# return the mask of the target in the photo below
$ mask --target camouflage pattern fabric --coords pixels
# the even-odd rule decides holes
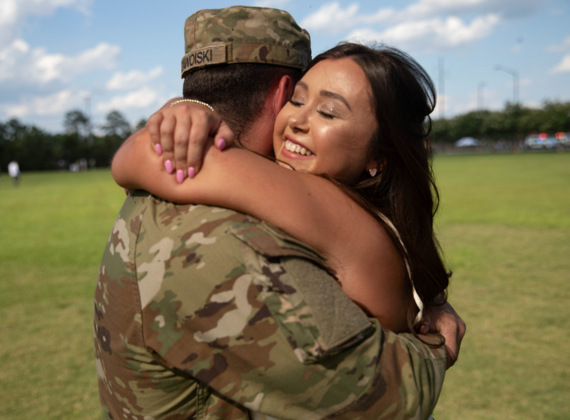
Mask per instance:
[[[325,418],[354,419],[427,419],[435,406],[442,386],[445,370],[445,350],[429,348],[411,334],[397,334],[382,330],[377,320],[368,318],[342,291],[334,278],[323,267],[323,258],[311,248],[272,227],[249,216],[227,209],[198,205],[178,205],[161,200],[143,191],[135,191],[128,197],[114,225],[105,250],[96,287],[94,313],[94,340],[99,389],[104,419],[163,420],[200,419],[282,419],[309,420]]]
[[[233,6],[229,8],[202,10],[187,18],[184,30],[186,55],[182,58],[181,77],[187,72],[211,65],[245,63],[269,64],[304,69],[311,58],[310,36],[306,30],[300,28],[291,15],[282,10],[267,8],[239,6]]]

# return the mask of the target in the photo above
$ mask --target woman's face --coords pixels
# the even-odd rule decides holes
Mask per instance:
[[[307,72],[305,76],[297,83],[291,100],[286,104],[277,117],[274,132],[274,150],[277,158],[289,164],[295,169],[320,174],[325,173],[338,180],[349,184],[354,182],[365,170],[375,167],[375,163],[367,160],[367,152],[370,139],[377,126],[376,120],[369,100],[369,84],[364,73],[358,64],[348,58],[334,60],[328,59],[320,62]]]

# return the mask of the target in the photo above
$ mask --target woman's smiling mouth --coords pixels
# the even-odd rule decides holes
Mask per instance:
[[[284,149],[297,157],[303,156],[304,157],[310,157],[315,156],[312,152],[305,147],[294,142],[288,139],[287,139],[283,147]]]

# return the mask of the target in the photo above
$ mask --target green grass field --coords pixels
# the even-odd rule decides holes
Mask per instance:
[[[563,358],[570,345],[570,289],[567,284],[570,280],[570,153],[531,153],[515,155],[438,156],[434,164],[443,201],[437,225],[448,263],[453,272],[450,300],[467,322],[468,330],[458,364],[449,371],[441,398],[434,416],[437,420],[476,419],[570,419],[570,368]],[[101,255],[114,219],[124,199],[123,191],[115,186],[107,170],[85,173],[42,173],[24,174],[21,186],[15,190],[6,174],[2,174],[0,191],[0,419],[99,419],[99,406],[92,346],[92,297]]]

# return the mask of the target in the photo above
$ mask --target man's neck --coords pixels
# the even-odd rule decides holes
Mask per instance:
[[[244,131],[240,137],[241,144],[248,149],[263,155],[272,157],[274,156],[273,145],[273,132],[276,116],[272,105],[272,101],[267,100],[265,105],[260,115],[252,125],[248,129]]]

